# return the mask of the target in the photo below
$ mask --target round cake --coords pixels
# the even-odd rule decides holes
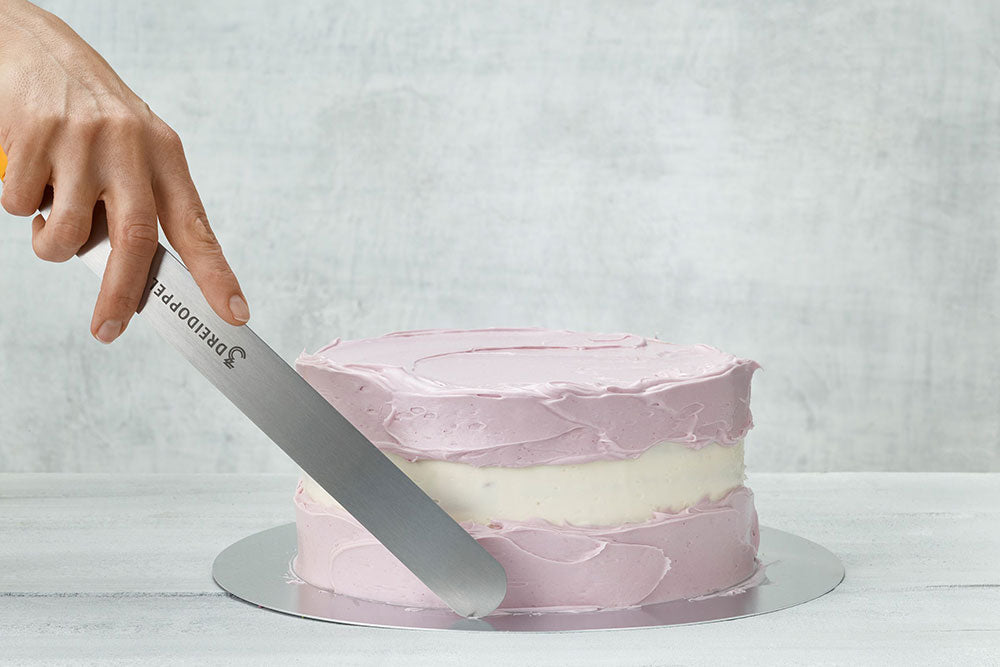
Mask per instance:
[[[751,491],[745,486],[743,440],[753,423],[749,407],[751,376],[759,365],[704,345],[679,345],[628,334],[595,334],[537,329],[401,331],[372,339],[334,342],[313,354],[302,353],[295,364],[298,372],[501,563],[508,576],[508,591],[500,608],[512,611],[575,611],[622,608],[700,596],[733,587],[755,574],[759,529]],[[411,607],[434,608],[446,606],[315,482],[304,474],[295,493],[298,551],[292,569],[306,582],[344,595]]]

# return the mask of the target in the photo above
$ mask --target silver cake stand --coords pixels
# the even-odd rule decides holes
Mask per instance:
[[[818,544],[784,531],[761,527],[759,558],[765,570],[751,579],[758,584],[744,589],[738,586],[726,593],[694,600],[682,600],[626,609],[588,612],[567,612],[497,613],[481,619],[463,619],[449,610],[417,609],[357,599],[320,589],[302,581],[292,571],[291,564],[297,549],[295,523],[289,523],[251,535],[233,544],[220,553],[213,563],[213,577],[217,584],[233,596],[260,607],[301,617],[347,624],[411,629],[482,631],[553,632],[682,625],[734,619],[772,612],[811,601],[834,589],[844,579],[844,568],[836,556]]]

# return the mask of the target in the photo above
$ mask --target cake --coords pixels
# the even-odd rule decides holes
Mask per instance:
[[[744,485],[744,437],[753,424],[749,407],[751,377],[759,365],[704,345],[679,345],[629,334],[592,334],[541,329],[413,330],[370,339],[334,342],[313,354],[302,353],[294,365],[300,374],[503,565],[509,581],[501,611],[576,611],[624,608],[695,597],[730,588],[753,576],[757,564],[758,524],[751,491]],[[445,605],[308,476],[302,475],[295,494],[298,549],[292,568],[298,577],[315,586],[349,596],[409,607],[439,608]]]

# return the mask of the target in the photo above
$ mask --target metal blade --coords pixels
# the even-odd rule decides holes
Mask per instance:
[[[506,574],[498,562],[270,348],[246,326],[235,327],[223,321],[209,307],[188,270],[160,244],[155,256],[144,296],[137,311],[160,334],[404,564],[415,575],[459,615],[481,617],[495,610],[506,593]],[[95,209],[92,236],[77,255],[100,277],[103,273],[111,250],[103,205]],[[39,209],[47,216],[49,200]]]

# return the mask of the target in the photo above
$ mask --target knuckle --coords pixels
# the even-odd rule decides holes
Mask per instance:
[[[130,135],[138,133],[141,130],[143,123],[140,117],[135,113],[127,109],[116,109],[106,116],[105,123],[111,130],[117,134],[124,135]]]
[[[64,217],[52,223],[48,223],[47,227],[51,227],[48,234],[51,245],[60,250],[69,252],[70,255],[74,254],[87,240],[89,236],[89,227],[85,227],[80,221]]]
[[[34,113],[25,120],[25,136],[30,137],[33,144],[39,144],[54,133],[65,123],[67,119],[57,114],[49,112],[42,112],[38,113]]]
[[[40,259],[44,261],[52,261],[48,255],[47,250],[41,242],[38,236],[32,238],[32,248],[35,255]]]
[[[85,139],[93,139],[102,131],[103,125],[103,120],[100,116],[88,114],[79,114],[70,116],[65,120],[65,124],[68,130],[72,135]]]
[[[36,256],[43,261],[56,262],[64,262],[74,255],[65,249],[61,249],[48,242],[46,238],[40,234],[36,234],[32,239],[32,244],[33,250]]]
[[[123,103],[106,103],[100,108],[94,108],[75,112],[64,119],[65,127],[75,135],[86,138],[95,138],[100,135],[123,136],[130,136],[140,133],[145,123],[145,119],[142,113]]]
[[[129,314],[135,311],[138,306],[140,296],[117,290],[109,294],[107,298],[107,304],[114,313]]]
[[[188,217],[190,221],[188,227],[189,239],[195,250],[202,251],[213,251],[219,249],[218,240],[205,215],[200,212],[195,212]]]
[[[129,254],[144,256],[151,256],[155,251],[158,241],[158,232],[155,224],[149,224],[150,215],[137,215],[130,218],[127,216],[123,222],[118,238],[118,244],[120,249]]]
[[[51,109],[41,108],[33,105],[21,110],[23,112],[18,116],[15,124],[18,128],[17,135],[22,137],[30,133],[34,135],[46,129],[50,129],[58,126],[66,118],[59,118]],[[13,137],[8,130],[7,138],[9,139]]]
[[[200,268],[214,273],[229,272],[229,267],[216,237],[206,222],[196,222],[193,226],[194,232],[189,236],[187,249],[191,255],[197,257],[197,262]]]
[[[152,129],[152,134],[155,141],[158,146],[164,149],[175,151],[182,151],[182,142],[178,133],[165,123],[161,121],[156,123]]]
[[[0,200],[0,204],[8,213],[18,216],[24,216],[31,215],[37,209],[39,201],[22,189],[12,183],[5,186]]]

